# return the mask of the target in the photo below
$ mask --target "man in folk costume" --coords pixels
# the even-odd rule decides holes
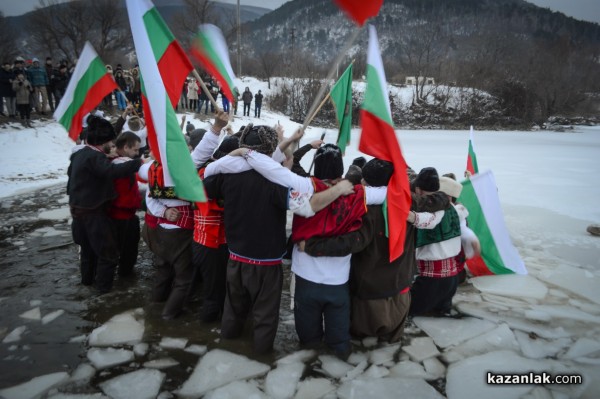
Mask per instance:
[[[202,279],[202,292],[203,296],[201,318],[202,322],[215,322],[222,316],[226,290],[226,273],[229,254],[225,232],[223,201],[209,199],[207,204],[208,212],[204,211],[199,204],[194,211],[194,230],[192,248],[193,256],[192,260],[194,272],[191,292],[195,291],[198,280]],[[239,147],[239,135],[226,136],[210,159],[201,166],[198,171],[200,177],[203,181],[206,167],[212,162],[219,159]]]
[[[100,294],[109,292],[113,285],[114,274],[118,259],[118,247],[111,226],[111,222],[107,212],[112,202],[117,196],[113,183],[114,179],[128,177],[140,168],[142,161],[138,159],[119,163],[111,163],[102,150],[105,144],[115,139],[116,135],[113,127],[107,120],[90,115],[88,122],[87,144],[71,155],[71,161],[68,172],[67,192],[69,196],[69,205],[73,219],[72,230],[74,242],[81,246],[81,253],[80,264],[82,284],[87,285],[94,284]]]
[[[242,172],[225,174],[219,173],[205,178],[205,187],[210,198],[224,200],[224,212],[225,228],[230,254],[227,269],[227,290],[221,328],[221,333],[224,338],[235,338],[241,335],[246,318],[251,311],[254,324],[254,348],[257,353],[265,353],[272,349],[277,330],[283,278],[281,261],[286,251],[286,210],[289,209],[305,216],[309,216],[320,210],[341,195],[350,193],[353,189],[349,183],[340,185],[312,196],[301,194],[283,186],[270,182],[254,170],[247,169]],[[278,142],[277,131],[267,126],[257,126],[247,125],[240,138],[240,147],[262,154],[269,157],[275,152]]]
[[[462,216],[450,201],[448,207],[438,214],[438,218],[430,224],[434,228],[417,231],[416,256],[418,263],[419,273],[412,287],[412,301],[410,309],[410,315],[423,315],[427,314],[444,315],[450,315],[452,308],[452,298],[456,292],[459,280],[458,257],[463,241],[468,248],[478,248],[476,235],[466,226],[466,216],[461,209]],[[424,168],[419,173],[414,182],[415,192],[422,195],[429,195],[433,192],[441,189],[440,182],[437,172],[434,168]],[[444,190],[460,194],[461,184],[445,177],[444,184]]]
[[[190,202],[177,198],[173,187],[165,187],[161,165],[156,161],[145,165],[139,170],[139,175],[142,180],[148,181],[148,189],[146,199],[147,211],[145,219],[145,225],[142,233],[149,248],[155,256],[154,263],[157,270],[153,292],[153,300],[157,302],[165,302],[162,314],[163,319],[170,320],[178,316],[181,312],[188,296],[189,289],[193,274],[192,261],[192,242],[194,226],[193,210]],[[221,129],[227,125],[228,120],[226,113],[220,112],[215,119],[215,122],[193,153],[192,158],[197,165],[207,161],[217,145]]]
[[[449,201],[440,193],[435,193],[426,198],[417,196],[413,194],[410,212],[407,221],[404,251],[400,257],[391,262],[389,260],[389,240],[386,233],[387,222],[381,205],[369,205],[367,213],[362,217],[362,226],[357,231],[342,235],[325,238],[312,238],[303,243],[304,252],[312,256],[344,256],[352,253],[350,277],[351,309],[351,335],[360,338],[371,336],[378,337],[380,341],[398,342],[402,335],[410,304],[410,288],[416,269],[415,246],[416,228],[426,228],[433,216],[430,212],[438,211],[447,207]],[[375,158],[365,164],[362,170],[363,183],[370,187],[386,187],[394,171],[393,163]]]
[[[120,178],[114,180],[114,186],[118,196],[111,204],[109,211],[109,215],[112,220],[119,249],[119,261],[118,274],[124,277],[132,275],[134,266],[137,260],[139,240],[140,238],[140,222],[136,212],[141,206],[141,196],[135,172],[128,176]],[[118,156],[111,161],[115,164],[120,164],[131,160],[138,157],[141,141],[137,135],[129,131],[120,134],[115,141],[116,151]]]

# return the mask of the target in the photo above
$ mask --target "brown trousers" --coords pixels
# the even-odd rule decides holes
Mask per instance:
[[[227,265],[226,295],[221,328],[221,334],[223,338],[235,338],[241,336],[248,313],[252,312],[254,350],[258,353],[265,353],[272,350],[278,326],[280,305],[283,282],[283,273],[281,264],[272,266],[260,266],[230,260]]]
[[[364,300],[356,297],[352,297],[351,319],[351,335],[358,337],[379,337],[379,341],[385,341],[391,343],[398,342],[402,336],[405,322],[410,306],[410,293],[406,293],[382,299]]]

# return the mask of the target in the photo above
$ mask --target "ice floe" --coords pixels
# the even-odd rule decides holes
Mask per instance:
[[[394,345],[387,346],[371,351],[369,354],[369,363],[376,365],[380,365],[393,360],[395,355],[401,347],[398,343]]]
[[[562,358],[569,359],[575,359],[580,357],[589,356],[597,356],[600,352],[600,342],[586,337],[583,337],[578,339],[572,347],[570,347],[566,354]]]
[[[334,356],[328,355],[322,355],[318,357],[321,362],[321,368],[326,375],[330,377],[338,379],[343,377],[350,371],[354,368],[354,367]]]
[[[470,281],[477,289],[483,293],[493,294],[503,296],[522,298],[526,298],[543,299],[546,295],[548,291],[547,286],[539,281],[535,278],[529,275],[507,274],[503,275],[483,276],[471,278]]]
[[[124,374],[101,383],[99,386],[105,394],[114,399],[129,399],[133,398],[140,399],[151,399],[156,398],[166,375],[158,370],[142,369],[130,373]]]
[[[63,220],[71,218],[71,215],[69,207],[65,207],[63,208],[59,208],[41,212],[37,215],[39,219],[54,220]]]
[[[57,318],[61,316],[65,311],[61,309],[49,313],[42,317],[41,321],[43,325],[47,324],[53,321]]]
[[[297,392],[293,399],[318,399],[323,397],[327,394],[331,392],[335,391],[336,387],[330,380],[323,378],[307,378],[299,383]]]
[[[439,393],[430,385],[423,380],[411,378],[386,378],[371,380],[364,380],[358,379],[344,383],[337,391],[338,397],[342,399],[386,398],[393,398],[400,397],[426,399],[443,399],[443,396]]]
[[[442,356],[448,362],[452,362],[491,351],[505,349],[519,351],[519,345],[512,330],[505,324],[501,325],[490,331],[448,349]]]
[[[402,347],[402,350],[409,354],[411,359],[417,362],[420,362],[428,358],[434,357],[439,355],[440,353],[434,343],[433,339],[429,337],[417,337],[412,339],[410,345]]]
[[[26,326],[19,326],[12,330],[9,334],[5,336],[2,342],[4,343],[8,343],[17,342],[21,339],[21,335],[27,330]]]
[[[209,352],[200,359],[194,370],[188,379],[177,392],[178,395],[185,398],[192,397],[199,397],[210,391],[230,383],[234,381],[248,379],[264,375],[270,370],[270,366],[224,350],[216,349]]]
[[[267,374],[265,381],[265,392],[272,398],[291,398],[294,394],[305,367],[304,363],[297,362],[299,363],[287,363],[281,364]]]
[[[257,386],[256,382],[252,381],[247,382],[243,381],[235,381],[208,393],[204,398],[207,399],[266,399],[268,398]]]
[[[160,347],[164,349],[183,349],[186,347],[188,340],[187,338],[179,338],[163,337],[159,344]]]
[[[81,384],[85,384],[89,382],[96,372],[95,368],[89,364],[85,363],[82,363],[74,370],[69,380],[69,382],[77,385]]]
[[[439,379],[445,377],[446,373],[446,367],[436,358],[424,359],[423,363],[425,370],[429,375],[426,379],[430,380],[434,380]]]
[[[69,376],[67,372],[58,372],[36,377],[28,381],[18,385],[0,390],[0,397],[6,399],[28,399],[40,397],[53,388],[62,384],[68,380]]]
[[[600,291],[598,288],[600,285],[600,278],[589,271],[578,268],[565,265],[559,265],[558,267],[542,270],[538,273],[537,277],[541,280],[566,290],[577,295],[582,296],[600,305]]]
[[[469,317],[465,317],[461,319],[444,318],[414,317],[413,322],[430,336],[439,347],[446,348],[482,334],[495,328],[497,325],[489,321]]]
[[[148,343],[138,343],[133,346],[133,351],[136,356],[141,357],[145,356],[148,351],[149,347]]]
[[[143,320],[137,320],[133,311],[129,311],[113,317],[101,326],[93,330],[89,337],[89,344],[92,346],[106,346],[126,344],[135,344],[140,342],[144,333],[144,325]]]
[[[128,362],[134,359],[134,352],[125,349],[107,348],[103,349],[99,348],[91,348],[87,353],[87,357],[96,369],[100,370]]]
[[[143,362],[143,366],[147,368],[158,369],[163,369],[179,365],[179,362],[174,359],[170,358],[166,357],[168,358],[163,358],[151,360],[144,363]]]
[[[304,363],[305,362],[315,357],[317,352],[313,350],[301,350],[296,352],[295,352],[277,360],[276,363],[277,365],[292,364],[300,362]]]
[[[411,378],[416,378],[425,379],[429,376],[422,365],[413,361],[405,360],[406,361],[401,361],[389,369],[390,373],[390,376],[394,377]]]
[[[184,351],[190,353],[195,354],[201,356],[205,354],[208,350],[207,346],[203,345],[200,345],[194,344],[185,348]]]
[[[19,315],[20,318],[31,320],[40,320],[41,318],[41,314],[40,309],[41,308],[38,307],[31,309]]]

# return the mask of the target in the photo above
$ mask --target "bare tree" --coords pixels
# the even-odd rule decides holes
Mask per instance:
[[[271,82],[270,78],[274,76],[274,72],[281,66],[282,62],[282,56],[280,53],[276,53],[270,50],[268,50],[258,54],[258,64],[260,65],[262,77],[267,79],[269,90],[271,87]]]
[[[0,40],[0,53],[4,57],[1,62],[8,61],[12,61],[18,54],[18,50],[15,42],[14,35],[3,13],[0,10],[0,37],[2,37],[2,40]]]
[[[172,30],[179,41],[184,47],[189,47],[192,39],[198,31],[199,25],[205,23],[214,23],[216,20],[216,16],[214,10],[214,6],[210,0],[183,0],[184,5],[183,11],[173,16],[172,21]]]

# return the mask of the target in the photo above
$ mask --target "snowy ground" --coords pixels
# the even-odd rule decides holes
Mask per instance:
[[[405,346],[378,347],[368,340],[356,345],[357,350],[346,364],[321,353],[299,352],[274,364],[265,364],[218,349],[207,350],[202,344],[163,338],[162,345],[172,351],[187,351],[200,355],[198,364],[176,394],[183,397],[265,397],[392,398],[403,392],[405,397],[442,397],[432,386],[442,390],[450,398],[598,398],[600,393],[600,239],[584,232],[587,225],[600,222],[600,184],[600,127],[576,127],[571,133],[475,131],[475,141],[480,170],[491,169],[495,175],[508,229],[530,273],[526,276],[509,276],[472,279],[459,289],[455,302],[457,309],[470,316],[459,320],[416,318],[408,328]],[[64,181],[72,143],[58,123],[37,123],[35,129],[21,129],[14,125],[0,129],[0,198]],[[57,364],[56,373],[40,376],[28,385],[0,390],[0,397],[33,397],[52,389],[53,393],[77,379],[88,380],[99,370],[134,361],[145,353],[143,311],[133,311],[116,316],[87,337],[73,330],[75,340],[86,340],[91,347],[79,369],[66,372]],[[460,176],[464,170],[468,141],[468,131],[397,131],[408,164],[416,170],[426,166],[435,166],[440,173],[453,172]],[[157,397],[169,367],[178,367],[173,359],[166,357],[136,365],[140,369],[103,382],[97,389],[112,397]],[[486,371],[505,373],[541,372],[583,375],[583,384],[560,385],[556,384],[500,386],[486,385]],[[281,123],[289,135],[298,125],[282,115],[269,112],[266,102],[260,123],[269,124]],[[24,327],[9,326],[1,345],[18,345]],[[302,143],[318,138],[324,130],[327,142],[335,142],[336,131],[309,128]],[[346,154],[346,166],[358,155],[359,130],[354,129],[352,143]],[[34,302],[30,313],[21,315],[25,322],[44,322]],[[266,83],[246,80],[254,93],[261,88],[267,95]],[[235,129],[249,122],[259,123],[255,118],[239,117],[233,123]],[[197,128],[206,122],[194,119]]]

